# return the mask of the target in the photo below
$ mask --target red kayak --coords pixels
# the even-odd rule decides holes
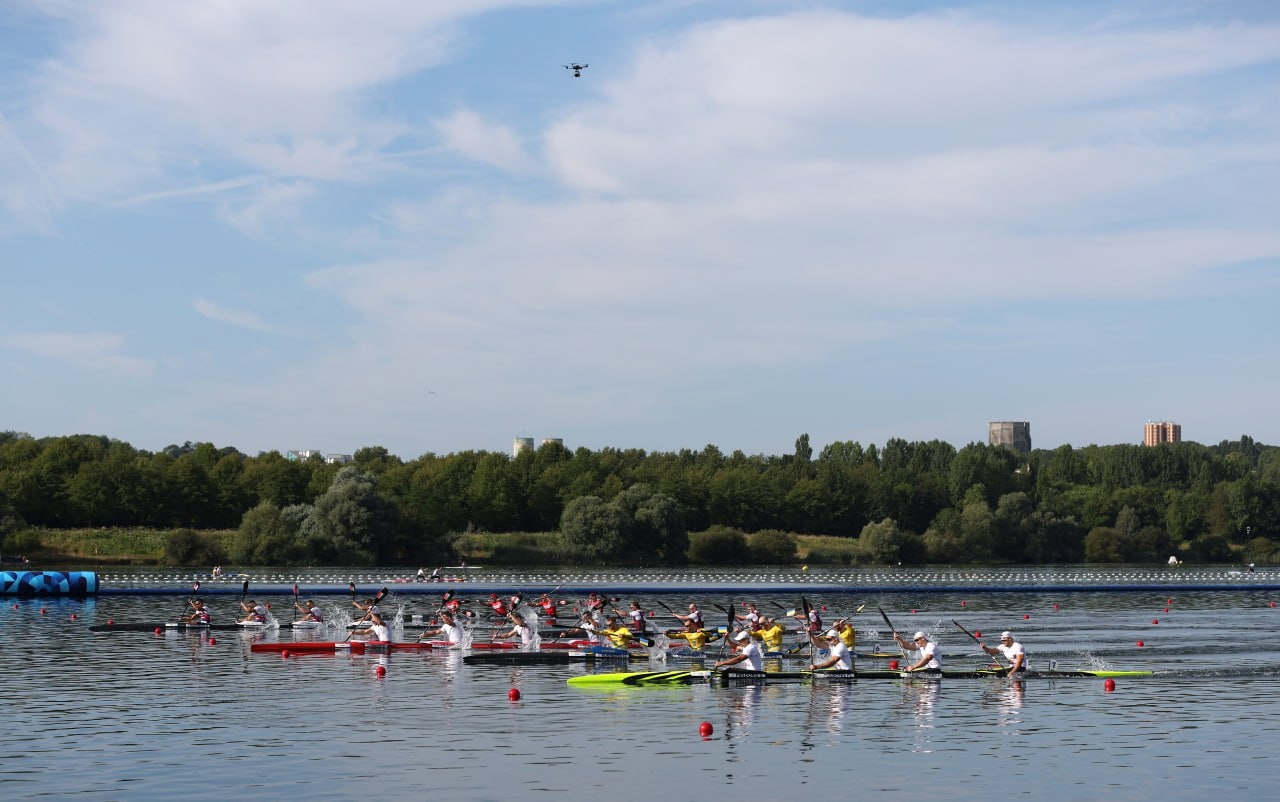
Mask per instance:
[[[334,652],[346,649],[355,654],[362,654],[368,651],[427,650],[434,648],[432,642],[355,641],[335,642],[300,641],[296,642],[272,642],[251,644],[251,651],[277,653],[287,651],[294,653]]]

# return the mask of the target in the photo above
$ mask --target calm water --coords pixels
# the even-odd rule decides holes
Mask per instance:
[[[91,622],[163,620],[179,613],[187,596],[109,597],[86,600],[0,600],[0,686],[7,720],[0,756],[0,799],[243,800],[444,797],[466,800],[557,799],[819,799],[885,792],[898,799],[992,800],[996,798],[1200,800],[1236,792],[1271,798],[1280,790],[1280,657],[1273,594],[1243,589],[1168,595],[1152,593],[1011,594],[999,592],[816,598],[832,619],[867,600],[856,620],[862,649],[891,644],[875,606],[882,605],[900,629],[936,632],[952,669],[982,662],[952,618],[974,630],[1015,629],[1037,663],[1157,670],[1152,678],[1124,679],[1108,694],[1101,680],[877,680],[848,685],[799,684],[744,688],[683,687],[579,689],[563,681],[589,666],[488,667],[462,665],[460,654],[436,652],[290,657],[249,652],[254,638],[291,639],[294,635],[191,634],[89,633]],[[713,625],[723,616],[711,606],[744,601],[738,594],[698,597]],[[431,612],[428,598],[406,596],[392,602],[406,614]],[[689,597],[670,595],[638,597],[647,608],[688,603]],[[762,607],[797,606],[797,598],[758,593]],[[232,619],[236,598],[212,599],[221,620]],[[345,597],[318,597],[333,614],[350,605]],[[275,610],[288,611],[292,598],[276,597]],[[709,739],[698,735],[703,720],[716,729]],[[521,702],[507,700],[511,687],[521,690]]]

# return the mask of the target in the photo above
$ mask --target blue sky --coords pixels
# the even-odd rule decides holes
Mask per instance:
[[[509,450],[513,436],[562,437],[569,448],[720,449],[780,455],[805,431],[816,448],[837,440],[985,440],[988,420],[1029,420],[1036,447],[1137,442],[1147,419],[1177,420],[1187,440],[1280,439],[1280,7],[1272,2],[621,2],[289,0],[205,3],[0,0],[0,428],[36,435],[103,434],[152,450],[192,439],[255,452],[307,448],[338,453],[378,444],[405,458],[470,449]],[[591,64],[579,80],[561,67],[572,60]]]

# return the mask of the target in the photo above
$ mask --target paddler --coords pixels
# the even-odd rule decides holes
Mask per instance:
[[[941,661],[937,652],[937,646],[923,631],[917,631],[910,643],[905,640],[895,631],[893,635],[896,642],[905,650],[916,652],[920,655],[917,662],[907,667],[905,671],[914,672],[941,673],[942,669]]]
[[[210,612],[201,599],[195,599],[190,602],[193,612],[189,615],[180,619],[182,623],[207,626],[211,623],[211,617]]]
[[[577,632],[581,632],[592,645],[603,645],[603,639],[599,631],[599,627],[590,611],[584,611],[581,615],[581,620],[577,626],[566,630],[561,633],[560,637],[567,637],[572,633]]]
[[[757,672],[763,671],[763,656],[759,646],[753,641],[749,631],[741,630],[731,636],[735,649],[738,653],[732,657],[716,662],[714,668],[719,669],[744,663],[747,665],[732,670],[747,670]]]
[[[532,630],[524,619],[515,613],[509,613],[508,617],[512,625],[512,629],[507,632],[494,635],[493,640],[506,639],[517,637],[521,638],[521,648],[530,648],[533,644],[534,635]]]
[[[267,619],[267,608],[262,604],[255,600],[241,601],[242,610],[247,614],[243,618],[239,620],[239,623],[265,623]]]
[[[371,617],[372,614],[380,614],[380,609],[373,598],[366,598],[359,601],[352,600],[352,605],[363,613],[362,617]]]
[[[621,620],[615,616],[609,616],[607,620],[605,629],[601,630],[601,634],[609,638],[611,645],[617,648],[627,648],[635,638],[631,630],[621,624]]]
[[[590,592],[586,601],[586,610],[591,613],[597,624],[604,624],[604,610],[608,603],[608,599],[595,592]]]
[[[704,622],[702,614],[695,603],[690,603],[688,607],[689,611],[687,615],[677,614],[673,615],[683,623],[687,632],[692,632],[704,629]]]
[[[783,648],[783,642],[787,629],[775,619],[766,615],[761,615],[758,627],[750,631],[751,636],[760,640],[766,652],[781,652]]]
[[[308,600],[303,604],[295,604],[295,606],[304,616],[304,621],[309,621],[319,623],[323,623],[323,612],[313,601]]]
[[[644,634],[647,632],[647,624],[645,615],[638,601],[631,601],[626,615],[629,621],[628,627],[633,633]],[[620,617],[624,614],[614,607],[613,612]]]
[[[508,608],[503,600],[495,593],[490,593],[487,603],[492,610],[495,616],[502,617],[508,617],[511,612]]]
[[[441,611],[440,616],[441,625],[439,629],[424,632],[418,637],[419,641],[438,637],[452,644],[462,643],[464,630],[456,621],[452,614],[447,611]]]
[[[368,627],[352,631],[352,639],[359,637],[370,641],[391,642],[391,635],[390,628],[379,613],[374,612],[369,614]]]
[[[828,659],[820,663],[811,663],[810,670],[821,670],[828,669],[844,671],[853,671],[853,655],[849,648],[845,645],[836,629],[832,628],[824,634],[825,647],[828,651]]]
[[[803,631],[810,637],[817,637],[823,630],[823,623],[820,615],[816,607],[810,606],[807,615],[802,611],[795,612],[793,617],[804,624]]]
[[[846,619],[840,619],[831,626],[838,634],[842,643],[852,652],[856,649],[856,633],[854,628],[850,622]]]
[[[700,652],[704,650],[707,644],[716,640],[719,638],[719,634],[705,629],[698,629],[690,631],[667,632],[668,636],[672,639],[680,639],[686,641],[690,649]]]
[[[1000,645],[993,647],[986,646],[979,639],[978,644],[987,654],[994,656],[998,654],[1002,655],[1008,663],[1007,673],[1020,673],[1028,670],[1028,661],[1024,648],[1020,642],[1016,641],[1010,631],[1003,631],[1000,636]]]
[[[554,599],[549,596],[549,594],[544,593],[535,601],[535,605],[542,609],[542,614],[548,623],[554,625],[558,614],[558,608]]]

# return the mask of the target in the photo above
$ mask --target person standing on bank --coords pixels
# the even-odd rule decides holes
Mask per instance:
[[[1010,631],[1003,631],[1000,636],[1000,645],[993,647],[987,646],[978,640],[979,647],[988,654],[993,656],[1002,655],[1008,663],[1007,673],[1021,673],[1028,670],[1028,661],[1024,648],[1021,643],[1015,640]]]

